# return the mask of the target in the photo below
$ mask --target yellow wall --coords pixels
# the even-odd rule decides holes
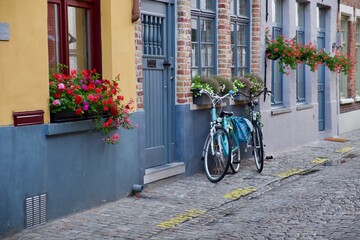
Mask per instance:
[[[127,101],[132,98],[136,101],[135,49],[135,31],[134,26],[131,21],[132,7],[132,1],[130,0],[123,1],[115,0],[102,0],[101,3],[102,14],[101,12],[102,21],[101,25],[102,35],[102,64],[103,76],[108,79],[112,79],[120,73],[121,79],[120,86],[122,90],[122,93],[125,97]]]
[[[9,125],[13,124],[12,115],[12,111],[20,111],[43,110],[48,114],[48,64],[47,47],[47,2],[43,0],[33,0],[29,1],[19,0],[0,0],[0,22],[5,22],[9,23],[10,33],[10,41],[0,41],[0,125]]]
[[[0,125],[13,125],[12,112],[18,111],[45,110],[45,122],[49,122],[49,112],[48,101],[49,97],[48,86],[48,59],[47,36],[47,0],[0,0],[0,22],[7,22],[10,26],[10,41],[0,41]],[[123,94],[128,101],[131,97],[136,101],[135,56],[134,27],[131,21],[132,1],[128,0],[101,0],[101,25],[102,31],[101,35],[102,47],[102,69],[104,78],[113,79],[116,75],[121,74],[121,79],[120,86]]]

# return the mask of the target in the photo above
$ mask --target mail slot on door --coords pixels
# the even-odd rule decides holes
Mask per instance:
[[[156,59],[148,59],[147,62],[147,68],[156,68]]]

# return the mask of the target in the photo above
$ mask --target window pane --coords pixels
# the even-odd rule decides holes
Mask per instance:
[[[90,60],[89,37],[89,21],[88,10],[83,8],[74,7],[68,6],[68,30],[69,52],[69,56],[70,70],[75,69],[77,70],[82,69],[86,69],[90,68]]]
[[[230,2],[230,14],[232,15],[236,15],[235,10],[235,5],[234,7],[235,2],[236,1],[232,0]]]
[[[317,18],[318,16],[317,27],[320,28],[325,28],[325,10],[321,8],[318,8],[317,11]]]
[[[297,11],[296,10],[297,15],[296,20],[297,22],[296,23],[297,27],[303,28],[305,24],[304,23],[304,4],[297,3],[296,5]]]
[[[191,57],[192,73],[192,77],[198,75],[198,68],[199,64],[198,62],[199,56],[198,58],[199,51],[198,46],[198,27],[197,29],[198,24],[198,20],[196,19],[192,19],[191,22],[192,28],[191,32],[192,44]]]
[[[272,16],[273,22],[281,24],[282,22],[282,0],[273,0],[272,3]]]
[[[191,0],[191,8],[197,8],[197,0]]]
[[[204,42],[212,42],[214,41],[213,36],[214,36],[213,31],[213,21],[211,20],[202,20],[201,23],[201,41]]]
[[[247,7],[246,9],[247,3],[245,3],[249,1],[246,0],[238,0],[238,15],[248,16]]]
[[[59,12],[58,5],[56,4],[49,3],[48,6],[48,47],[49,69],[51,70],[56,69],[57,66],[60,62],[60,51],[59,30]]]
[[[211,11],[215,11],[215,0],[200,0],[200,9],[211,10]]]
[[[359,96],[360,96],[360,51],[359,47],[357,47],[356,52],[356,61],[357,59],[356,68],[356,95]]]
[[[243,46],[246,45],[246,26],[244,25],[238,25],[238,44]]]

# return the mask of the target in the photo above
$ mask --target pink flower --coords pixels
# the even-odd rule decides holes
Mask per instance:
[[[61,105],[61,104],[60,100],[57,99],[53,101],[53,104],[54,106]]]
[[[64,90],[65,89],[65,85],[63,83],[59,83],[58,86],[59,91],[60,90]]]

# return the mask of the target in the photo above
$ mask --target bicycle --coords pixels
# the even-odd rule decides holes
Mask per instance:
[[[233,172],[238,172],[240,165],[238,160],[237,163],[232,163],[235,155],[236,151],[239,159],[240,157],[240,147],[236,148],[232,148],[232,138],[230,138],[230,134],[234,134],[233,131],[229,131],[231,127],[229,119],[233,114],[233,112],[220,111],[220,115],[217,115],[216,106],[217,104],[222,102],[222,100],[231,97],[234,93],[231,91],[223,96],[219,96],[211,93],[203,89],[198,92],[201,94],[206,94],[210,98],[212,103],[211,114],[210,131],[207,137],[203,148],[203,152],[202,156],[204,160],[205,170],[206,175],[209,180],[214,183],[221,181],[227,173],[230,165]]]
[[[251,121],[252,127],[253,128],[251,132],[250,141],[250,145],[247,145],[247,148],[251,147],[254,158],[258,172],[261,173],[263,169],[264,159],[265,157],[263,139],[263,135],[261,127],[260,116],[260,112],[255,109],[258,104],[257,98],[263,93],[266,94],[271,95],[271,91],[267,90],[267,88],[264,88],[263,90],[256,94],[255,94],[251,92],[249,96],[241,92],[236,93],[243,96],[249,100],[248,104],[249,110],[249,120]]]

